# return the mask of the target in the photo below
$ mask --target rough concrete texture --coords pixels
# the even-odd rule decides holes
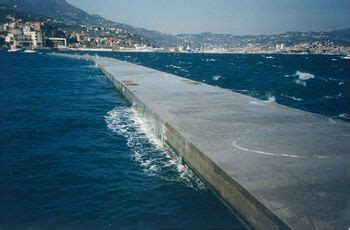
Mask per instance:
[[[66,57],[81,58],[93,61],[97,64],[123,95],[144,113],[156,116],[156,121],[164,126],[166,131],[161,135],[171,148],[175,150],[219,195],[253,227],[259,229],[348,229],[348,191],[350,143],[350,124],[345,122],[286,107],[275,103],[269,103],[247,96],[145,67],[113,59],[90,56],[62,55]]]

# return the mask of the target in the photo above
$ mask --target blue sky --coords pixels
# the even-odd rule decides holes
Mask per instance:
[[[149,29],[157,30],[161,32],[174,34],[185,33],[196,33],[205,32],[226,33],[240,35],[253,34],[251,35],[280,33],[288,31],[326,31],[343,28],[350,27],[350,0],[102,0],[98,1],[94,0],[68,0],[66,1],[86,11],[91,14],[98,14],[108,19],[115,21]]]

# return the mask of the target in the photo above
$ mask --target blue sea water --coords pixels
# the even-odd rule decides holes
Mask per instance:
[[[134,228],[144,229],[173,228],[212,228],[217,227],[238,229],[245,228],[210,191],[176,156],[162,148],[147,130],[143,122],[109,82],[93,64],[83,61],[53,57],[43,54],[8,53],[0,52],[1,68],[1,163],[0,172],[1,210],[0,229],[105,229]]]
[[[340,119],[346,121],[350,121],[350,60],[336,55],[288,55],[238,54],[214,54],[148,53],[91,53],[98,55],[112,57],[157,69],[187,78],[228,89],[240,93],[310,112],[328,116],[334,119]]]
[[[45,228],[101,228],[106,229],[126,227],[147,228],[221,228],[240,229],[244,227],[208,189],[175,155],[164,149],[148,130],[147,126],[93,64],[83,61],[60,58],[38,53],[32,54],[0,52],[1,74],[1,165],[0,170],[1,210],[0,229]],[[349,121],[350,107],[350,61],[337,56],[302,55],[298,56],[282,55],[234,55],[200,54],[136,53],[99,53],[96,55],[113,57],[158,69],[181,76],[221,87],[269,101],[342,120]]]

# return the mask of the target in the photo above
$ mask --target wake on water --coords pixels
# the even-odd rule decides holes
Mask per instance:
[[[131,158],[141,166],[146,174],[150,176],[156,176],[164,180],[184,183],[188,186],[195,189],[203,190],[207,189],[205,185],[192,171],[189,167],[183,164],[181,158],[164,146],[164,144],[151,132],[152,128],[137,112],[133,107],[119,106],[108,112],[105,117],[105,121],[109,129],[127,139],[127,144],[131,149],[132,153]]]

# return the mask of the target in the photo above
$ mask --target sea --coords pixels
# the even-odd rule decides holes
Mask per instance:
[[[83,61],[50,56],[46,52],[28,53],[10,53],[0,50],[1,123],[0,132],[1,138],[0,189],[1,194],[0,229],[125,229],[129,228],[148,229],[218,228],[227,229],[246,229],[247,227],[237,214],[227,208],[202,180],[173,153],[163,147],[162,143],[153,136],[147,124],[118,92],[93,63]],[[273,55],[225,54],[132,53],[99,52],[90,54],[115,58],[146,66],[187,78],[255,97],[271,103],[276,103],[329,117],[330,121],[340,120],[350,122],[350,61],[339,56],[315,55]]]

